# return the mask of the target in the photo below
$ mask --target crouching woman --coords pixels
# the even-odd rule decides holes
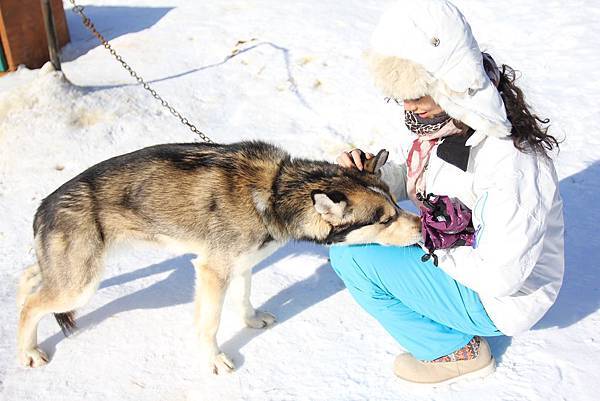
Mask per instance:
[[[410,198],[419,206],[418,194],[445,195],[472,210],[473,242],[471,246],[460,246],[435,251],[436,258],[423,262],[424,251],[418,247],[388,247],[375,245],[335,246],[330,249],[331,264],[357,302],[369,313],[374,316],[408,353],[398,355],[393,369],[400,379],[414,383],[434,385],[492,373],[496,366],[485,336],[514,335],[530,329],[554,303],[561,285],[564,267],[562,202],[558,190],[557,176],[549,152],[557,147],[557,142],[542,125],[548,122],[532,114],[524,100],[522,91],[514,84],[514,71],[508,66],[497,67],[490,55],[481,52],[468,24],[458,9],[446,0],[400,1],[387,9],[373,35],[369,61],[375,80],[387,97],[404,105],[406,126],[416,135],[405,166],[389,163],[383,168],[382,176],[399,200]],[[372,155],[355,148],[338,156],[338,163],[349,168],[362,168],[361,155]]]

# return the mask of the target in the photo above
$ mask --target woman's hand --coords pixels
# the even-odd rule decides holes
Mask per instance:
[[[336,158],[336,162],[341,166],[347,168],[356,168],[361,171],[363,170],[364,166],[364,161],[372,158],[375,156],[371,153],[365,152],[360,149],[356,148],[349,151],[343,152]]]

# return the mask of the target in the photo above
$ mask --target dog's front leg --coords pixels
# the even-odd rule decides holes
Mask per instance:
[[[215,374],[234,371],[235,366],[229,357],[225,354],[221,352],[217,344],[216,337],[220,322],[223,301],[227,286],[227,279],[221,276],[207,265],[196,266],[196,277],[195,312],[195,321],[200,341],[201,350],[207,368]]]
[[[255,310],[250,301],[251,285],[251,267],[240,272],[238,272],[232,276],[229,288],[229,293],[237,309],[242,320],[246,325],[248,327],[260,329],[260,328],[264,328],[274,323],[276,320],[275,316],[270,313],[258,310]]]

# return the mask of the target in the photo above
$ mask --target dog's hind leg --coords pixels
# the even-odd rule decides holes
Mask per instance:
[[[195,314],[195,322],[199,337],[201,352],[207,369],[215,374],[234,371],[235,366],[229,357],[220,351],[216,340],[216,336],[220,323],[222,309],[224,298],[228,283],[225,271],[222,269],[217,270],[219,265],[212,266],[208,263],[194,261],[196,273]]]
[[[47,236],[44,241],[36,250],[42,278],[40,287],[34,292],[24,296],[23,304],[20,314],[17,337],[19,360],[22,366],[37,367],[48,363],[48,357],[37,345],[37,327],[40,320],[47,314],[54,313],[64,333],[74,329],[73,311],[85,305],[99,285],[103,250],[104,244],[93,239],[89,232],[73,232],[68,235],[59,232]],[[23,284],[23,293],[29,285]]]
[[[33,289],[41,283],[41,278],[39,265],[35,263],[23,271],[19,279],[19,282],[17,290],[17,299],[16,299],[18,310],[20,310],[24,303],[27,296],[32,293]]]
[[[55,304],[50,300],[54,297],[43,287],[26,297],[21,311],[18,329],[18,354],[20,365],[27,367],[37,367],[45,365],[50,360],[45,352],[38,347],[37,340],[37,327],[39,322],[43,316],[56,310]]]
[[[18,344],[19,360],[22,366],[31,367],[38,367],[48,363],[48,356],[38,347],[37,340],[37,327],[40,320],[46,315],[51,313],[55,314],[64,333],[66,329],[71,332],[74,328],[73,311],[81,306],[85,305],[97,287],[96,282],[76,292],[62,290],[58,293],[55,288],[45,286],[44,284],[35,292],[26,297],[20,316],[18,330]]]

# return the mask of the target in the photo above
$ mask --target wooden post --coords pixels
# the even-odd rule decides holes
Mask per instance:
[[[59,55],[59,50],[57,42],[57,35],[50,0],[41,0],[42,10],[48,46],[50,60],[53,66],[56,71],[60,71],[61,67]]]
[[[51,45],[46,30],[45,16],[43,10],[43,0],[0,0],[0,39],[8,71],[14,71],[22,64],[31,69],[39,68],[50,59],[49,49]],[[55,39],[58,43],[54,48],[59,49],[69,41],[69,35],[63,5],[63,0],[48,0],[51,5],[52,19],[55,29]],[[6,73],[0,71],[0,76]]]

